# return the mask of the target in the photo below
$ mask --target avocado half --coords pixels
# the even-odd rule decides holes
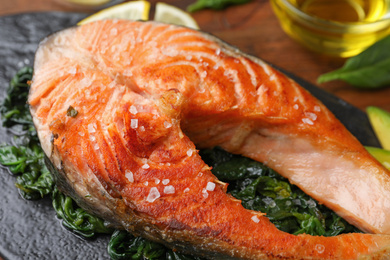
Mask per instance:
[[[375,158],[384,166],[388,169],[390,170],[390,151],[375,147],[365,147],[370,154]]]
[[[380,108],[372,106],[368,106],[366,110],[368,115],[369,120],[382,146],[385,150],[390,150],[390,113]]]

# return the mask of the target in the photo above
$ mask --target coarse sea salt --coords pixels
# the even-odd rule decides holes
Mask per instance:
[[[125,76],[129,77],[133,76],[133,72],[132,71],[128,69],[129,70],[125,70],[123,74]]]
[[[132,172],[130,171],[126,171],[125,174],[126,179],[127,178],[129,182],[133,183],[134,181],[134,176]]]
[[[77,69],[74,67],[67,72],[70,74],[75,75],[77,73]]]
[[[216,187],[215,183],[211,182],[208,182],[206,186],[206,190],[209,191],[214,191],[215,187]]]
[[[131,114],[132,113],[134,115],[136,115],[138,113],[137,108],[133,105],[131,105],[129,110]]]
[[[256,223],[259,223],[260,221],[260,219],[255,215],[254,214],[251,218],[252,221]]]
[[[298,110],[299,107],[298,104],[296,104],[292,107],[296,110]]]
[[[144,169],[147,169],[151,167],[146,163],[147,164],[142,165],[143,170]]]
[[[170,181],[169,179],[163,179],[162,182],[163,185],[167,185]]]
[[[147,201],[151,203],[153,202],[160,197],[160,194],[157,188],[156,187],[152,187],[150,190],[150,191],[146,199]]]
[[[202,190],[202,194],[204,198],[208,198],[209,195],[206,189],[205,188]]]
[[[193,151],[194,150],[190,149],[188,150],[187,151],[187,156],[191,157],[193,153]]]
[[[138,128],[138,119],[131,119],[131,120],[130,124],[131,128],[135,129]]]
[[[171,185],[167,186],[165,186],[164,189],[164,193],[167,194],[174,194],[175,192],[175,188]]]
[[[318,106],[314,106],[314,111],[319,112],[321,111],[321,108]]]
[[[108,86],[110,88],[111,88],[115,87],[116,83],[117,82],[113,81],[109,83]]]
[[[93,133],[97,131],[96,130],[94,124],[90,123],[89,125],[88,123],[88,131],[89,133]]]
[[[88,78],[86,77],[82,79],[79,83],[81,88],[85,88],[90,86],[92,83],[92,81]]]
[[[165,128],[169,128],[172,127],[172,124],[166,121],[164,121],[164,126]]]
[[[308,118],[304,118],[303,117],[302,122],[309,125],[314,125],[313,121]]]
[[[305,112],[305,116],[312,120],[313,121],[315,121],[317,119],[317,115],[314,113],[309,112]]]
[[[156,178],[155,180],[155,184],[159,184],[160,183],[160,179]]]
[[[117,35],[117,31],[118,32],[116,28],[112,28],[110,31],[110,35],[114,36]]]
[[[184,193],[190,192],[189,191],[190,189],[188,187],[184,189]]]

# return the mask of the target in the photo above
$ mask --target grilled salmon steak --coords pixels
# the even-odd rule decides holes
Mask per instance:
[[[257,58],[246,55],[208,34],[182,27],[151,22],[139,22],[116,20],[105,20],[63,30],[43,40],[36,53],[34,75],[28,100],[42,146],[53,167],[58,186],[86,209],[111,222],[114,226],[159,242],[171,247],[211,258],[276,259],[355,259],[359,258],[386,259],[390,256],[390,226],[390,173],[378,163],[329,111],[323,104],[294,82]],[[198,154],[197,149],[218,146],[232,153],[241,154],[264,163],[286,177],[294,184],[353,224],[366,232],[383,234],[350,234],[328,237],[288,234],[277,229],[262,213],[244,209],[240,202],[225,192],[227,185],[216,178]]]

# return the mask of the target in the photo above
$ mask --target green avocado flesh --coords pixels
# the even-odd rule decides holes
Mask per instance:
[[[390,151],[375,147],[365,147],[370,154],[374,157],[384,166],[388,169],[390,170]]]
[[[390,113],[380,108],[372,106],[368,107],[367,106],[366,112],[367,110],[368,117],[373,128],[383,148],[387,150],[390,150]]]

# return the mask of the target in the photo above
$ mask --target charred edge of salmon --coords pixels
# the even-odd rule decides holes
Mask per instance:
[[[186,254],[191,254],[208,258],[209,259],[225,259],[229,260],[242,259],[253,259],[254,254],[260,254],[248,251],[246,254],[239,253],[236,248],[232,247],[227,243],[217,243],[214,238],[201,237],[188,230],[180,230],[166,229],[159,227],[159,222],[137,213],[125,205],[124,201],[119,198],[114,198],[105,191],[98,181],[93,182],[94,186],[100,185],[99,189],[94,194],[93,199],[85,194],[78,194],[76,186],[82,185],[77,178],[69,179],[69,173],[64,169],[58,169],[46,155],[45,162],[49,170],[53,176],[59,190],[71,198],[81,207],[88,212],[101,218],[108,222],[108,226],[116,229],[125,230],[135,236],[140,236]],[[115,205],[116,213],[101,204],[102,200],[107,205]],[[278,257],[274,258],[261,254],[260,259],[279,259]],[[124,221],[120,222],[121,216],[126,217]]]
[[[89,198],[86,193],[83,197],[78,195],[74,186],[67,176],[68,176],[63,169],[57,169],[49,158],[45,154],[45,163],[50,172],[54,178],[57,187],[61,192],[70,197],[81,207],[90,213],[97,215],[99,215],[99,217],[104,216],[104,220],[107,221],[109,226],[114,228],[121,229],[122,227],[120,223],[116,221],[115,217],[111,214],[109,214],[110,210],[103,208],[101,204],[97,203],[93,203],[93,200]],[[108,198],[108,193],[100,192],[100,198]],[[110,198],[110,202],[114,203],[113,202],[114,198]],[[103,187],[101,187],[101,188],[103,192]]]

